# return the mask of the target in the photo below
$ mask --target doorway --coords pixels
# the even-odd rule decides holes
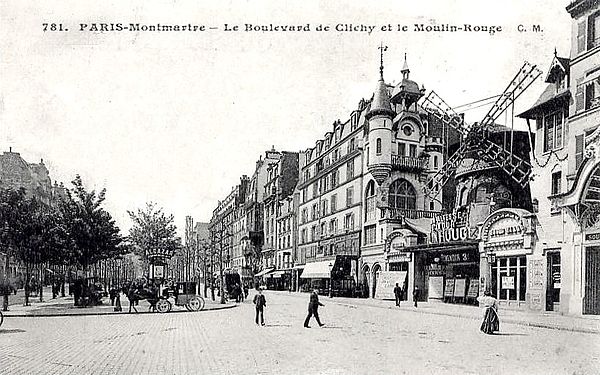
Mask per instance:
[[[600,315],[600,246],[591,246],[585,248],[585,293],[583,301],[583,314],[587,314]]]
[[[560,252],[549,252],[547,255],[547,277],[546,300],[546,311],[559,311],[560,301],[561,279],[561,259]]]

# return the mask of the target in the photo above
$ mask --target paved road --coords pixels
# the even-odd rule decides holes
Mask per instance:
[[[327,327],[306,329],[302,327],[308,299],[267,293],[266,327],[256,326],[253,321],[253,305],[246,303],[235,309],[197,313],[37,318],[9,318],[0,329],[0,374],[312,374],[420,374],[600,374],[600,335],[577,333],[503,324],[501,335],[488,336],[478,332],[478,324],[475,320],[361,306],[357,308],[334,304],[326,298],[320,314]]]

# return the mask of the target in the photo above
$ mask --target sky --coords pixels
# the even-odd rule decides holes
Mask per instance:
[[[370,98],[378,78],[380,42],[389,47],[384,56],[386,83],[398,82],[406,53],[412,79],[443,97],[453,107],[501,93],[525,59],[539,66],[544,75],[516,102],[515,111],[527,109],[542,92],[544,78],[556,48],[560,57],[569,55],[571,20],[565,9],[567,1],[530,0],[524,1],[381,1],[376,3],[360,1],[257,1],[57,1],[9,0],[1,3],[0,8],[0,152],[11,148],[31,163],[44,159],[52,179],[67,184],[79,173],[90,190],[107,188],[106,206],[125,234],[131,225],[127,212],[142,207],[151,200],[173,215],[182,235],[186,214],[198,221],[208,221],[219,199],[224,199],[243,174],[252,175],[257,158],[273,146],[278,150],[297,151],[313,147],[338,118],[344,122],[361,98]],[[208,30],[195,32],[107,32],[79,31],[83,23],[88,31],[93,23],[204,25]],[[415,32],[414,24],[501,26],[502,32]],[[245,31],[245,25],[308,25],[310,32]],[[334,30],[336,25],[375,25],[372,32]],[[61,23],[68,31],[43,31],[43,23]],[[467,121],[478,121],[486,108],[467,112]],[[331,26],[330,31],[316,31],[319,24]],[[224,25],[239,26],[240,31],[226,31]],[[407,32],[397,31],[398,25],[408,25]],[[520,33],[516,28],[521,24],[529,31]],[[541,25],[541,32],[534,32],[531,25]],[[380,30],[390,24],[394,31]]]

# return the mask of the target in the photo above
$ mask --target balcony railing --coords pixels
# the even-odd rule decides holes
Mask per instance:
[[[381,219],[400,220],[407,218],[411,219],[432,218],[442,213],[439,211],[420,210],[414,209],[407,209],[387,207],[380,207],[381,211]]]
[[[427,168],[429,158],[425,157],[418,157],[395,155],[391,155],[391,160],[392,168],[402,170],[423,170]]]

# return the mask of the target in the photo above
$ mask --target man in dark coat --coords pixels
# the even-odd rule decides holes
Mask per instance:
[[[402,299],[402,289],[399,285],[397,282],[393,291],[395,296],[396,306],[400,307],[400,303]]]
[[[413,295],[414,307],[417,307],[418,303],[417,304],[419,297],[420,299],[420,291],[418,287],[416,286],[415,286],[413,291]]]
[[[306,328],[310,328],[309,323],[310,318],[314,315],[315,318],[317,322],[321,327],[325,325],[321,323],[318,312],[318,307],[320,306],[324,306],[323,304],[319,302],[317,291],[318,290],[315,290],[311,293],[308,308],[308,314],[304,322],[304,327]]]
[[[257,289],[257,293],[254,297],[253,302],[255,304],[255,308],[256,312],[255,321],[258,326],[259,322],[259,314],[260,316],[261,325],[265,326],[264,319],[264,308],[266,305],[266,301],[265,297],[262,293],[262,289]]]

